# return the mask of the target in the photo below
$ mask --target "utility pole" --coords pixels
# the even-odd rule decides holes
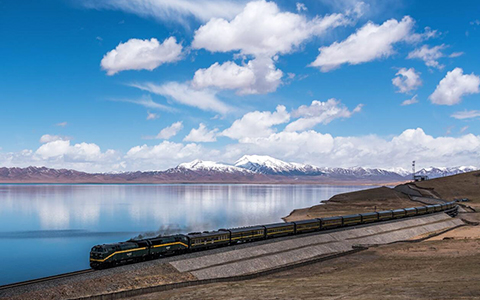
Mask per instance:
[[[413,178],[413,183],[415,180],[415,161],[412,161],[412,172],[413,176],[412,174]]]

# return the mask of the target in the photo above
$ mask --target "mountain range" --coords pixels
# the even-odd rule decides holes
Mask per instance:
[[[374,168],[365,168],[361,167],[345,168],[318,167],[312,165],[286,162],[269,156],[251,155],[245,155],[232,164],[209,161],[196,160],[186,163],[182,163],[175,167],[162,171],[144,171],[116,173],[89,173],[63,169],[52,169],[44,167],[10,168],[0,168],[0,182],[7,183],[207,183],[323,183],[327,184],[360,183],[389,183],[405,181],[412,179],[412,173],[400,168],[389,170]],[[445,168],[432,167],[419,170],[416,174],[428,176],[434,178],[453,175],[477,170],[477,168],[469,166]]]

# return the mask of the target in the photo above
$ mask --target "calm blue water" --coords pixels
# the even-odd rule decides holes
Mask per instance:
[[[0,285],[25,280],[88,268],[89,251],[93,245],[127,240],[140,234],[167,234],[279,222],[294,209],[311,206],[329,198],[335,194],[367,188],[360,186],[277,185],[64,185],[0,185]]]

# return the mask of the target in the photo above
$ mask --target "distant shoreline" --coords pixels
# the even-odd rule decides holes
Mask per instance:
[[[28,185],[32,184],[43,185],[88,185],[167,185],[171,184],[186,185],[200,185],[211,184],[220,185],[224,184],[235,185],[318,185],[341,186],[394,186],[406,182],[382,182],[360,181],[314,182],[316,181],[279,181],[275,182],[267,181],[263,182],[243,181],[173,181],[153,182],[131,181],[126,182],[124,181],[110,181],[106,182],[90,181],[6,181],[0,180],[0,185]]]

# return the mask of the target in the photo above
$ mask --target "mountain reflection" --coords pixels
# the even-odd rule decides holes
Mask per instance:
[[[344,187],[297,185],[179,185],[0,185],[0,228],[16,230],[56,230],[79,229],[94,231],[112,230],[117,231],[158,231],[169,226],[179,231],[192,229],[197,230],[207,230],[223,227],[232,227],[274,222],[278,222],[293,209],[317,204],[337,193],[360,189],[363,187]]]

